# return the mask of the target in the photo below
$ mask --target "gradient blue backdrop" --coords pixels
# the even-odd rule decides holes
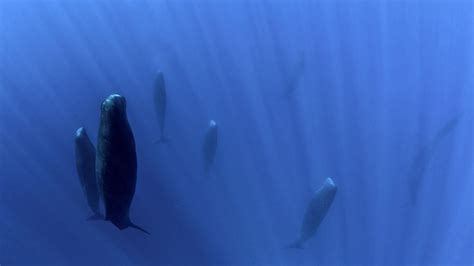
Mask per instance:
[[[419,2],[339,1],[335,2],[301,1],[22,1],[0,0],[0,264],[20,263],[73,264],[274,265],[359,264],[473,264],[474,236],[473,98],[474,80],[474,4],[470,2],[427,1]],[[151,237],[132,229],[120,231],[109,223],[84,221],[89,212],[75,171],[73,141],[76,128],[84,125],[96,141],[100,102],[111,93],[121,93],[127,98],[129,120],[136,138],[139,168],[136,194],[131,211],[132,219],[150,231]],[[334,203],[316,235],[302,251],[283,248],[297,238],[305,208],[313,193],[328,175],[340,186]],[[420,197],[416,207],[409,204],[407,189],[413,183],[408,175],[417,152],[431,141],[442,126],[459,113],[463,114],[458,126],[438,146],[418,188]],[[172,141],[164,145],[152,144],[160,136],[152,100],[153,79],[157,70],[164,71],[168,92],[167,133]],[[210,119],[215,119],[220,127],[217,158],[210,176],[203,175],[201,153],[202,136]]]

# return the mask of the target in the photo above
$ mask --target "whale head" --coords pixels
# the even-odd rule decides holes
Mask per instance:
[[[126,106],[126,102],[125,97],[122,96],[118,94],[112,94],[106,98],[102,104],[102,108],[106,109],[107,110],[115,109],[119,110],[125,110]]]
[[[335,184],[331,177],[327,177],[325,181],[325,185],[331,186],[335,186]]]
[[[163,79],[163,72],[159,70],[156,72],[156,78],[159,79]]]
[[[76,130],[76,138],[79,138],[87,136],[87,133],[84,127],[80,127],[80,128]]]
[[[126,102],[125,97],[122,96],[117,94],[113,94],[109,96],[103,101],[101,108],[101,110],[103,114],[112,115],[121,115],[125,114],[126,108]]]
[[[75,139],[76,143],[83,143],[89,141],[89,137],[85,128],[84,127],[80,127],[80,128],[76,130]]]
[[[334,194],[337,190],[337,187],[335,183],[334,182],[331,177],[327,177],[323,185],[323,188],[328,189],[326,190],[334,191]]]
[[[210,120],[209,125],[210,128],[213,128],[217,126],[217,124],[214,120]]]
[[[158,95],[154,97],[160,97],[162,102],[165,97],[166,97],[165,87],[165,83],[163,73],[160,71],[158,71],[155,78],[155,93]],[[159,103],[161,104],[163,103]]]

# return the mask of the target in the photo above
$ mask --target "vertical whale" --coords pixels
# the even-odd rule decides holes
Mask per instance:
[[[303,245],[306,241],[314,236],[317,231],[318,227],[325,217],[334,199],[335,195],[337,191],[337,187],[334,183],[332,179],[328,177],[325,181],[321,188],[317,190],[306,209],[300,231],[299,237],[296,241],[289,245],[289,248],[297,248],[302,249]]]
[[[442,140],[446,138],[457,126],[462,115],[458,115],[452,119],[445,124],[437,133],[432,141],[425,146],[417,153],[410,169],[410,172],[408,176],[409,180],[409,184],[408,188],[410,200],[411,205],[415,205],[418,199],[420,188],[423,184],[423,180],[426,170],[436,151]]]
[[[217,123],[213,120],[211,120],[208,127],[204,138],[203,147],[204,170],[206,174],[210,172],[209,171],[214,161],[215,155],[217,150],[218,138],[218,128]]]
[[[76,132],[75,141],[75,149],[76,167],[82,189],[87,201],[89,207],[94,214],[87,219],[92,220],[102,219],[103,217],[100,211],[100,201],[99,192],[97,184],[95,165],[96,151],[84,127],[80,127]]]
[[[284,91],[282,97],[282,98],[289,99],[294,94],[301,82],[302,77],[304,73],[306,66],[305,58],[301,55],[293,69],[288,73],[288,76],[283,79],[283,83]]]
[[[96,168],[99,186],[104,201],[105,209],[105,219],[108,220],[121,230],[132,227],[147,233],[144,229],[132,223],[129,217],[129,213],[135,190],[137,175],[137,161],[134,137],[130,126],[128,122],[126,111],[126,101],[124,97],[115,94],[110,96],[101,104],[101,109],[99,130],[97,142]]]
[[[158,72],[156,76],[153,91],[153,98],[154,102],[155,110],[157,117],[160,132],[160,136],[157,142],[167,142],[168,138],[164,136],[165,123],[167,103],[167,98],[166,87],[164,77],[162,72]]]

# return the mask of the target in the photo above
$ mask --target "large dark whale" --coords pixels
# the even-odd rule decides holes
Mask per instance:
[[[162,143],[168,141],[168,138],[164,134],[165,124],[166,112],[167,102],[167,98],[166,87],[164,77],[162,72],[158,72],[156,76],[153,91],[153,98],[157,117],[159,126],[160,134],[158,141]]]
[[[149,233],[144,229],[132,223],[129,217],[129,213],[135,190],[137,175],[137,162],[134,137],[130,126],[128,122],[126,111],[126,101],[124,97],[116,94],[109,96],[102,104],[101,109],[100,122],[97,145],[96,168],[99,186],[104,201],[105,209],[105,219],[108,220],[121,230],[131,226],[146,233]]]
[[[218,128],[217,123],[213,120],[211,120],[207,129],[203,144],[203,154],[204,166],[204,170],[206,174],[209,173],[211,167],[214,161],[215,156],[217,148],[218,140]]]
[[[299,238],[293,243],[289,245],[289,248],[297,248],[302,249],[305,242],[309,239],[314,236],[317,231],[318,227],[325,217],[334,199],[335,195],[337,191],[337,187],[334,183],[332,179],[328,177],[320,189],[316,191],[307,208],[304,216],[302,225],[301,225]]]
[[[103,216],[100,212],[100,198],[97,184],[95,164],[96,155],[96,151],[84,127],[80,127],[76,132],[75,141],[75,149],[76,167],[80,182],[83,191],[90,209],[94,214],[86,220],[94,220],[103,219]]]

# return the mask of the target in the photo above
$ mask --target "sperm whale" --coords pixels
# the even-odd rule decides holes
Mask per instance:
[[[135,191],[137,176],[137,161],[134,137],[127,118],[126,109],[126,101],[124,97],[116,94],[112,94],[101,104],[101,112],[97,147],[96,166],[99,188],[103,197],[105,208],[105,219],[109,221],[121,230],[130,227],[134,228],[149,234],[146,230],[136,225],[130,220],[129,213]]]
[[[155,111],[157,116],[160,133],[160,136],[158,142],[163,143],[168,141],[168,139],[164,133],[165,127],[165,123],[167,104],[167,97],[165,81],[164,77],[162,72],[158,72],[155,79],[154,88],[153,100],[154,100]]]
[[[208,127],[204,138],[203,147],[204,170],[206,174],[209,173],[211,167],[214,161],[216,152],[217,151],[218,137],[218,128],[217,123],[213,120],[211,120]]]
[[[446,138],[457,126],[462,115],[458,115],[450,120],[438,131],[433,140],[421,149],[417,153],[410,169],[410,172],[408,176],[409,180],[409,184],[408,188],[410,200],[411,205],[415,205],[418,199],[420,189],[424,182],[423,181],[425,174],[426,170],[436,151],[442,140]]]
[[[96,176],[95,165],[96,149],[90,140],[85,128],[81,127],[76,131],[75,142],[75,147],[76,167],[82,189],[87,201],[89,207],[94,214],[86,220],[94,220],[103,219],[103,216],[100,212],[100,199]]]
[[[315,193],[306,209],[303,220],[300,230],[299,238],[294,242],[287,247],[294,248],[303,249],[303,244],[315,235],[319,226],[325,217],[333,201],[337,191],[337,187],[331,178],[328,177],[325,181],[323,185]]]

